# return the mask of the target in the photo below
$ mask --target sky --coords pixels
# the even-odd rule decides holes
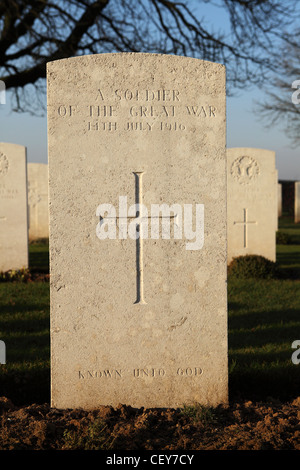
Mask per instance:
[[[259,120],[258,115],[254,112],[255,102],[264,98],[263,91],[256,88],[250,89],[246,86],[245,90],[239,90],[236,96],[227,97],[227,147],[252,147],[273,150],[276,156],[276,166],[280,180],[300,180],[300,148],[293,148],[291,142],[279,126],[269,129]],[[6,104],[0,104],[0,141],[19,144],[27,147],[27,162],[47,163],[47,116],[36,117],[26,113],[16,113],[11,110],[10,92],[6,92]],[[214,23],[215,28],[224,26],[224,17],[221,10],[207,3],[200,13]]]

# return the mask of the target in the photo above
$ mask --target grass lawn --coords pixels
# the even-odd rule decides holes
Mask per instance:
[[[284,400],[292,399],[300,395],[300,367],[292,363],[291,356],[294,351],[291,347],[293,341],[300,338],[300,224],[295,225],[289,217],[281,217],[279,223],[279,231],[287,236],[288,244],[277,244],[277,257],[284,279],[266,280],[246,280],[228,279],[228,297],[229,387],[231,400],[239,399],[264,400],[270,398]],[[49,282],[0,282],[0,339],[6,343],[6,365],[0,365],[0,396],[6,396],[19,405],[50,402],[50,367],[49,312]],[[30,266],[33,271],[46,272],[49,268],[47,243],[30,245]]]
[[[0,284],[0,338],[6,343],[6,365],[0,365],[0,395],[8,397],[16,404],[26,404],[49,401],[49,368],[50,364],[49,355],[49,283],[44,282],[34,283],[9,282]]]
[[[276,280],[228,280],[229,338],[229,372],[230,396],[234,398],[265,399],[271,397],[283,400],[300,396],[300,367],[292,363],[291,356],[294,351],[291,347],[293,341],[300,338],[300,224],[294,224],[290,217],[280,217],[279,222],[279,232],[287,235],[288,244],[277,244],[277,261],[284,279]]]

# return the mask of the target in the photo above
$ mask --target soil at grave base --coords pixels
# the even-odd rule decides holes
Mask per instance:
[[[216,408],[211,412],[193,416],[187,411],[172,409],[136,409],[122,405],[115,408],[104,406],[92,411],[77,409],[60,410],[52,408],[47,404],[40,405],[36,404],[24,407],[16,407],[8,398],[0,397],[0,450],[57,450],[80,449],[91,450],[95,449],[112,450],[263,450],[300,450],[300,397],[288,403],[273,402],[265,403],[242,402]]]

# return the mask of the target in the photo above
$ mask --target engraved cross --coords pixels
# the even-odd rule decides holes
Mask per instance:
[[[247,221],[247,209],[243,209],[244,219],[243,221],[239,222],[238,221],[234,222],[234,225],[243,225],[244,229],[244,248],[247,248],[248,236],[247,229],[247,225],[250,224],[255,224],[256,226],[257,222],[255,221]]]
[[[137,209],[135,216],[120,216],[115,218],[120,221],[123,219],[132,220],[136,220],[136,276],[137,280],[136,285],[137,293],[136,291],[137,296],[135,304],[146,304],[144,297],[144,290],[143,247],[143,241],[142,224],[143,220],[148,219],[164,219],[162,218],[175,219],[177,216],[177,214],[165,216],[161,215],[155,217],[153,216],[145,216],[142,214],[143,206],[143,192],[142,179],[144,172],[141,171],[137,172],[133,172],[135,176],[135,205]],[[102,219],[100,216],[100,221]]]

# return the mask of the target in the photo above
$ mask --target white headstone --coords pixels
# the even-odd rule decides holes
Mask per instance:
[[[225,68],[220,65],[189,58],[163,55],[123,53],[86,56],[48,63],[48,106],[51,292],[51,406],[91,408],[101,405],[127,404],[136,407],[175,407],[194,402],[214,405],[227,401],[226,195],[225,114]],[[157,231],[157,224],[163,225],[163,231]],[[168,236],[168,220],[172,230]]]
[[[26,153],[26,148],[20,145],[9,143],[0,143],[0,271],[16,270],[25,268],[28,268],[28,222],[27,199]]]
[[[235,257],[247,255],[260,255],[272,261],[276,261],[276,233],[278,221],[277,211],[275,209],[278,200],[277,185],[277,171],[275,167],[275,153],[269,150],[250,148],[227,148],[228,194],[228,264]]]
[[[49,237],[49,226],[48,203],[48,165],[40,163],[28,163],[27,167],[28,171],[28,194],[29,216],[29,240],[35,240]]]

